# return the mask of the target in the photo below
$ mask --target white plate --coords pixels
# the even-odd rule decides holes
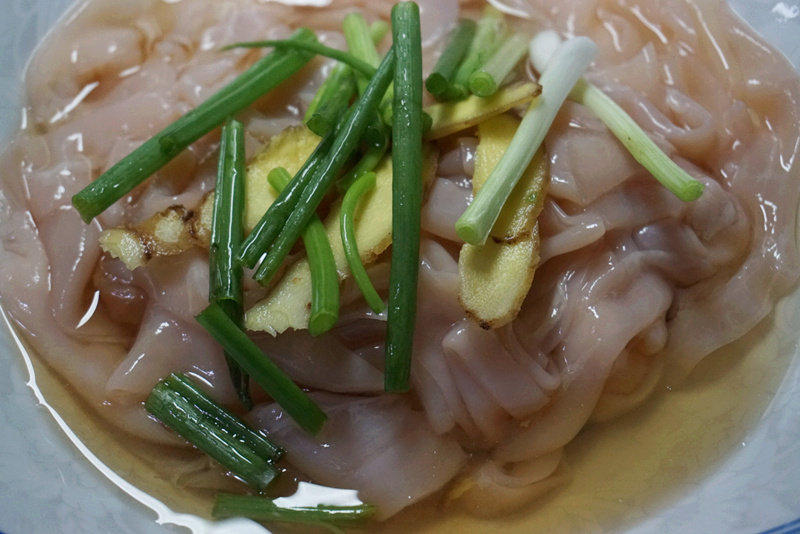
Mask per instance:
[[[106,469],[86,450],[69,438],[62,421],[48,409],[30,386],[32,369],[22,358],[6,328],[0,325],[0,517],[0,534],[101,533],[161,534],[168,532],[263,534],[265,530],[251,522],[235,521],[215,525],[192,516],[176,514]],[[800,356],[795,334],[800,331],[800,291],[781,302],[775,317],[786,341],[779,349],[793,359],[781,387],[760,420],[740,446],[703,482],[689,488],[684,496],[630,530],[631,534],[682,532],[722,532],[752,534],[768,530],[775,533],[800,532]],[[6,140],[18,126],[22,70],[33,48],[72,0],[4,0],[0,26],[0,139]],[[786,54],[797,68],[800,64],[800,1],[729,0],[730,4],[763,35]]]

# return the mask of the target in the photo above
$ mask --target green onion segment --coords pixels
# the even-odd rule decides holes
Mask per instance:
[[[302,236],[310,271],[312,292],[311,297],[311,307],[308,328],[310,335],[317,336],[329,330],[338,322],[339,310],[339,281],[336,263],[324,225],[316,214],[311,219],[303,231]],[[290,183],[292,177],[285,168],[277,167],[268,173],[268,181],[279,193]]]
[[[173,374],[159,382],[153,389],[145,402],[145,409],[172,430],[223,465],[239,478],[260,491],[267,487],[278,474],[271,462],[281,457],[282,451],[263,436],[248,427],[240,420],[212,400],[185,376]]]
[[[351,506],[336,506],[330,505],[283,507],[277,505],[270,499],[259,496],[250,496],[219,493],[212,513],[212,517],[219,518],[243,517],[266,522],[279,522],[315,525],[337,532],[342,532],[337,528],[331,529],[331,526],[356,526],[375,515],[376,509],[373,505],[366,504]]]
[[[211,304],[195,318],[236,361],[244,371],[248,373],[265,392],[270,395],[285,412],[303,429],[313,434],[318,433],[327,418],[319,406],[264,354],[252,340],[215,304]]]
[[[369,63],[365,62],[351,54],[322,44],[317,41],[300,41],[296,39],[288,39],[284,40],[266,40],[260,41],[240,42],[225,46],[222,50],[227,50],[235,48],[250,48],[273,47],[278,49],[283,48],[292,48],[331,58],[349,66],[368,78],[374,75],[375,71],[375,67]]]
[[[488,6],[477,23],[475,35],[465,56],[459,65],[453,77],[450,90],[442,97],[447,100],[459,100],[466,97],[469,93],[468,86],[470,76],[483,65],[499,46],[505,33],[505,23],[502,13],[493,7]]]
[[[411,357],[415,325],[419,255],[421,206],[423,193],[422,171],[422,67],[419,7],[413,2],[399,2],[392,7],[393,44],[398,52],[394,78],[392,145],[393,178],[392,185],[392,247],[388,309],[388,321],[385,352],[386,365],[385,376],[385,391],[408,391],[411,363]]]
[[[168,126],[117,163],[73,197],[71,201],[85,222],[90,221],[166,164],[192,143],[210,131],[300,70],[313,57],[309,52],[291,49],[279,49],[265,56],[221,90]],[[292,39],[307,42],[315,40],[315,35],[309,29],[299,29],[293,34]]]
[[[368,125],[375,115],[379,103],[390,81],[394,70],[395,58],[394,48],[391,48],[382,61],[375,76],[371,79],[364,93],[352,107],[340,129],[337,130],[333,145],[324,159],[315,170],[295,207],[281,223],[282,228],[267,252],[255,275],[255,279],[263,284],[267,283],[275,273],[300,235],[328,190],[336,179],[339,172],[354,152]]]
[[[385,307],[384,303],[371,282],[361,260],[356,240],[355,225],[355,212],[359,201],[364,194],[375,187],[376,177],[375,172],[367,172],[360,175],[348,189],[343,198],[340,214],[340,231],[346,259],[353,277],[364,297],[366,302],[375,313],[381,313]]]
[[[469,88],[472,93],[482,97],[487,97],[494,94],[514,68],[527,54],[528,39],[524,34],[516,33],[507,39],[503,43],[481,68],[472,73],[469,78]]]
[[[323,138],[309,157],[298,171],[287,187],[279,194],[244,241],[238,254],[239,261],[244,265],[250,268],[254,268],[264,253],[272,244],[280,232],[287,219],[296,207],[305,188],[313,177],[315,172],[330,150],[335,137],[335,132],[331,131]]]
[[[450,34],[448,42],[434,68],[425,81],[426,88],[437,100],[441,100],[447,94],[459,64],[468,51],[476,32],[476,22],[470,19],[460,19]]]
[[[692,177],[663,152],[631,117],[603,91],[584,79],[579,79],[570,94],[571,99],[586,106],[594,112],[638,162],[644,167],[673,194],[683,201],[694,201],[702,195],[704,188],[703,183]],[[546,31],[536,35],[530,44],[530,56],[535,68],[541,72],[560,43],[560,37],[555,31]]]
[[[466,243],[477,245],[484,243],[508,197],[540,146],[557,113],[570,91],[592,60],[596,52],[596,47],[590,39],[583,37],[575,37],[561,45],[548,63],[539,81],[542,87],[542,95],[532,102],[521,122],[508,148],[470,205],[456,222],[455,228],[457,233]]]
[[[236,120],[229,120],[222,128],[217,176],[213,208],[209,254],[209,302],[215,303],[223,309],[234,323],[241,325],[243,317],[243,291],[242,286],[243,270],[241,264],[235,258],[235,254],[242,242],[244,233],[243,226],[245,169],[244,126]],[[253,407],[249,392],[249,378],[230,356],[226,354],[226,359],[233,384],[240,400],[247,409]]]

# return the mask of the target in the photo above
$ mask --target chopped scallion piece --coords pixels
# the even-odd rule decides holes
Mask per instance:
[[[381,313],[385,307],[384,303],[371,282],[360,257],[355,234],[355,213],[359,200],[366,192],[375,187],[376,177],[375,172],[366,172],[361,175],[348,189],[344,196],[340,213],[340,231],[345,254],[350,270],[355,281],[362,293],[367,303],[375,313]]]
[[[376,67],[380,64],[381,59],[375,44],[373,37],[364,17],[360,13],[354,12],[345,16],[343,22],[343,31],[351,54],[365,62]],[[363,139],[370,145],[379,145],[386,135],[385,125],[377,110],[375,115],[368,124]],[[369,78],[362,76],[357,76],[358,91],[360,95],[365,91]],[[388,90],[384,92],[381,104],[386,101]]]
[[[240,111],[287,79],[303,67],[313,57],[309,52],[290,49],[280,49],[268,54],[218,92],[147,141],[74,196],[71,201],[85,222],[90,221],[166,164],[192,143],[221,124],[229,117]],[[315,39],[314,33],[307,29],[300,29],[294,33],[292,39],[309,42]]]
[[[284,40],[269,40],[245,42],[240,42],[225,46],[223,51],[235,48],[252,48],[273,47],[278,49],[283,48],[287,48],[301,50],[334,59],[349,66],[368,78],[374,75],[375,70],[374,66],[346,52],[326,46],[316,41],[301,41],[294,39],[288,39]]]
[[[215,304],[211,304],[195,318],[237,362],[243,370],[253,378],[301,428],[313,434],[319,432],[327,417],[315,402],[261,351],[257,345]]]
[[[212,514],[216,518],[244,517],[265,522],[277,522],[307,524],[325,528],[333,532],[342,532],[339,527],[356,526],[373,516],[376,510],[374,506],[367,504],[363,504],[355,506],[337,506],[329,505],[286,507],[277,506],[272,500],[264,497],[219,493]]]
[[[469,88],[473,94],[483,97],[487,97],[494,94],[514,68],[527,54],[528,38],[522,34],[516,33],[507,39],[479,70],[473,72],[469,79]]]
[[[219,412],[223,410],[218,404],[209,413],[208,406],[210,400],[206,397],[199,405],[194,402],[197,391],[194,387],[190,395],[184,395],[187,388],[186,378],[182,380],[173,375],[157,383],[144,403],[146,410],[182,437],[213,458],[246,483],[261,491],[277,476],[277,471],[268,458],[263,457],[241,437],[241,428],[237,423],[229,428],[228,422],[233,415],[219,417]]]
[[[234,438],[252,449],[263,458],[272,462],[276,462],[283,456],[284,451],[268,439],[266,435],[251,428],[238,417],[220,405],[205,393],[186,375],[178,373],[174,373],[163,380],[165,386],[170,388],[184,397],[205,414],[215,420],[218,425]]]
[[[388,322],[385,352],[385,391],[408,391],[415,324],[419,254],[421,206],[423,193],[422,174],[422,64],[419,8],[415,2],[400,2],[393,6],[391,15],[394,46],[397,50],[397,65],[395,69],[394,85],[392,145],[393,180],[392,185],[392,248],[388,310]]]
[[[476,29],[476,22],[470,19],[461,19],[449,36],[449,40],[430,75],[426,78],[425,85],[429,93],[434,96],[437,100],[441,100],[450,87],[458,66],[466,54],[475,35]]]
[[[466,97],[469,93],[468,86],[470,75],[481,67],[500,45],[505,32],[505,23],[502,13],[493,7],[488,6],[477,23],[475,35],[466,54],[453,77],[450,89],[442,98],[449,100],[459,100]]]
[[[339,308],[339,281],[336,263],[325,228],[318,216],[314,215],[303,231],[302,237],[307,256],[311,278],[311,307],[308,328],[310,335],[317,336],[329,330],[338,322]],[[272,170],[268,175],[268,181],[279,193],[289,184],[292,178],[286,169],[279,167]]]
[[[320,88],[312,102],[305,117],[305,123],[311,131],[322,137],[334,130],[339,121],[346,111],[353,97],[356,93],[356,82],[352,70],[345,65],[340,64],[333,68],[330,75]]]
[[[302,193],[300,200],[295,205],[295,209],[273,225],[283,228],[273,242],[257,271],[255,277],[260,283],[265,284],[272,278],[314,213],[321,201],[336,179],[339,172],[353,153],[366,130],[367,126],[375,116],[378,104],[390,81],[394,70],[395,58],[394,48],[391,48],[382,61],[375,76],[371,79],[364,93],[353,106],[336,134],[333,145],[322,162],[317,167]]]
[[[264,253],[272,244],[281,231],[288,217],[295,209],[306,186],[323,160],[327,157],[335,137],[335,132],[331,131],[318,145],[285,189],[276,198],[244,241],[238,255],[240,261],[249,268],[254,268]]]
[[[323,83],[308,108],[304,120],[309,129],[323,138],[328,132],[334,129],[344,115],[353,97],[356,93],[356,78],[351,68],[345,64],[340,63],[333,67],[330,74]],[[385,21],[379,20],[370,25],[369,30],[373,42],[376,46],[385,36],[388,30],[388,25]]]
[[[702,195],[705,186],[701,182],[693,178],[662,151],[632,118],[602,90],[581,78],[573,88],[569,96],[573,100],[586,106],[594,112],[638,162],[643,166],[670,191],[683,201],[694,201]],[[551,56],[562,40],[555,31],[546,31],[537,35],[530,43],[530,55],[536,69],[541,72],[549,62]]]
[[[508,148],[470,205],[457,221],[455,227],[458,234],[465,242],[475,245],[484,243],[508,197],[540,146],[556,115],[570,91],[592,60],[596,52],[596,47],[592,41],[583,37],[576,37],[562,44],[552,58],[539,80],[542,87],[542,95],[530,105]]]
[[[241,325],[243,316],[243,293],[242,286],[243,270],[241,264],[235,260],[235,253],[240,246],[243,239],[244,186],[245,178],[244,127],[240,121],[230,120],[222,128],[217,179],[214,200],[209,255],[209,301],[218,304],[234,322]],[[226,354],[226,359],[233,384],[240,400],[247,409],[253,407],[249,392],[249,378],[230,356]]]

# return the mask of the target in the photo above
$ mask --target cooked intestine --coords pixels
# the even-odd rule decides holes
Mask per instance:
[[[548,26],[568,35],[589,35],[599,46],[599,54],[587,77],[620,104],[678,164],[707,185],[703,197],[692,203],[681,203],[648,175],[588,109],[568,101],[545,140],[553,175],[540,223],[542,262],[517,320],[497,330],[483,330],[466,316],[458,301],[457,239],[452,226],[469,201],[476,140],[470,131],[442,144],[439,171],[424,206],[418,317],[410,394],[381,395],[383,318],[367,310],[351,282],[344,282],[341,322],[332,332],[315,339],[300,331],[279,336],[255,335],[257,343],[318,400],[331,419],[318,439],[302,433],[260,392],[248,420],[271,433],[300,473],[324,484],[350,486],[379,506],[381,519],[448,487],[451,503],[488,516],[514,509],[566,479],[563,449],[589,421],[610,419],[642,403],[657,387],[674,386],[706,355],[748,332],[792,286],[800,272],[795,230],[800,179],[797,166],[800,86],[788,63],[731,16],[722,0],[493,1],[507,12],[527,15],[513,22],[531,33]],[[190,373],[224,404],[237,405],[221,350],[193,320],[207,300],[206,252],[198,249],[131,271],[101,252],[97,240],[102,228],[135,223],[173,204],[195,207],[214,184],[217,133],[202,138],[147,182],[87,226],[70,206],[71,196],[141,142],[213,92],[254,61],[260,51],[216,51],[231,41],[285,37],[299,24],[311,26],[332,46],[344,46],[338,23],[342,14],[357,7],[370,20],[387,16],[391,2],[338,1],[323,9],[244,0],[108,1],[83,1],[38,51],[27,73],[24,125],[3,155],[0,206],[2,305],[31,345],[92,409],[115,428],[151,442],[176,445],[182,442],[146,415],[141,403],[158,379],[171,372]],[[332,62],[318,60],[288,84],[243,113],[250,157],[286,126],[297,123]],[[423,0],[424,69],[430,69],[460,8],[454,1]],[[369,269],[379,291],[388,286],[388,266],[384,258]],[[264,292],[248,281],[249,301]],[[470,17],[477,15],[479,4],[464,5]],[[403,472],[402,484],[384,481]]]

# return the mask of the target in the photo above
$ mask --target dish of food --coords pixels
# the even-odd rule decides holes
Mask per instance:
[[[272,4],[183,2],[86,3],[43,44],[29,71],[24,128],[3,158],[3,307],[34,354],[33,363],[53,381],[45,396],[93,452],[132,483],[179,511],[207,515],[217,490],[246,494],[247,488],[155,420],[142,405],[157,383],[172,373],[183,373],[286,450],[281,479],[271,496],[291,494],[296,480],[359,490],[359,498],[376,507],[381,531],[448,528],[524,531],[533,522],[562,529],[623,528],[706,476],[758,420],[790,366],[794,339],[782,340],[787,313],[771,307],[796,284],[797,134],[797,74],[715,2],[637,3],[503,3],[505,25],[527,37],[546,28],[593,39],[599,49],[583,85],[604,90],[705,190],[697,200],[680,200],[643,170],[609,131],[584,93],[563,105],[544,141],[546,152],[529,166],[534,212],[524,233],[463,247],[457,221],[473,197],[471,178],[492,174],[486,162],[513,145],[510,135],[531,98],[548,101],[547,60],[535,71],[516,66],[507,93],[532,78],[543,82],[507,113],[429,135],[418,163],[428,192],[422,210],[420,286],[409,393],[384,395],[383,340],[387,317],[369,308],[350,276],[343,279],[338,321],[330,332],[308,335],[309,304],[295,287],[308,288],[304,259],[297,260],[273,286],[244,281],[245,323],[258,347],[275,359],[328,418],[323,427],[275,404],[252,382],[253,410],[242,409],[221,348],[194,318],[208,306],[209,268],[203,215],[215,186],[219,132],[203,137],[111,208],[79,216],[70,199],[115,162],[213,94],[261,57],[261,50],[218,48],[238,41],[285,38],[301,24],[313,27],[324,44],[344,48],[339,19],[354,6],[340,2],[323,9]],[[249,232],[277,193],[265,187],[266,173],[281,165],[294,173],[320,140],[296,128],[324,78],[333,78],[331,61],[318,60],[241,113],[248,165],[243,225]],[[393,172],[380,162],[357,235],[367,266],[382,305],[392,282],[381,185]],[[425,76],[431,72],[460,15],[477,21],[484,6],[422,3],[421,49]],[[496,276],[474,275],[485,258],[520,245],[529,256]],[[365,21],[387,20],[391,3],[358,7]],[[448,114],[425,96],[434,133]],[[327,227],[340,208],[335,199],[319,211]],[[522,280],[524,302],[508,293],[507,280]],[[663,481],[663,490],[642,493],[654,475]],[[188,234],[186,241],[165,239],[164,228]],[[478,288],[497,282],[502,289],[481,298]],[[173,151],[173,136],[159,142],[161,152]],[[584,517],[569,506],[591,501]],[[690,445],[695,452],[688,459],[677,451]],[[541,176],[550,178],[546,197],[542,195]],[[629,464],[634,480],[617,476]],[[531,291],[525,284],[535,265]]]

